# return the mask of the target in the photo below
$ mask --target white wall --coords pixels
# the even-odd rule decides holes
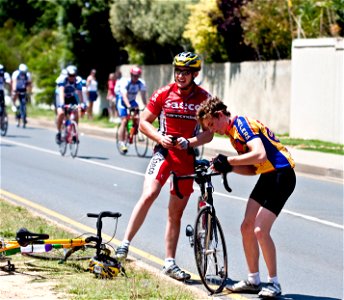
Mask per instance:
[[[343,109],[344,93],[344,39],[326,38],[321,39],[299,39],[293,41],[292,56],[292,68],[290,118],[290,136],[295,137],[309,139],[315,139],[339,143],[343,144],[343,119],[344,113]]]

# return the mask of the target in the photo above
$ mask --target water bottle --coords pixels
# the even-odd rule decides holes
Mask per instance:
[[[21,254],[22,253],[38,253],[49,252],[54,247],[50,244],[38,244],[34,245],[29,245],[24,247],[20,247]]]

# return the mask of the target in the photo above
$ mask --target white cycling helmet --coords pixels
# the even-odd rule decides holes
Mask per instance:
[[[71,65],[66,68],[67,74],[68,75],[75,76],[77,73],[77,68],[75,66]]]
[[[28,71],[28,67],[24,64],[20,64],[19,67],[19,71],[26,73]]]

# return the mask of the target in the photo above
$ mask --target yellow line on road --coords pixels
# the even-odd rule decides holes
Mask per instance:
[[[74,227],[86,232],[96,233],[95,229],[88,226],[80,223],[72,219],[60,214],[57,212],[19,196],[4,190],[0,188],[0,199],[5,199],[11,201],[18,202],[26,206],[26,207],[30,207],[44,214],[44,215],[53,217],[73,226]],[[130,251],[144,258],[161,266],[163,266],[165,261],[148,253],[132,246],[131,245]],[[231,299],[242,300],[248,300],[249,298],[244,297],[238,294],[229,294],[223,296],[230,297]],[[191,279],[194,280],[200,281],[200,277],[198,275],[189,272],[191,275]],[[116,239],[112,239],[114,244],[119,245],[120,241]],[[102,234],[103,237],[109,240],[112,238],[108,235]]]

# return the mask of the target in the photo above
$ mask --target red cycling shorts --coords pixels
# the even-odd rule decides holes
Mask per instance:
[[[146,173],[146,178],[150,178],[153,180],[158,180],[162,187],[166,182],[170,176],[172,170],[177,176],[184,175],[194,174],[194,155],[187,150],[183,150],[173,149],[168,150],[159,145],[155,147],[153,156],[147,168]],[[193,191],[193,179],[187,179],[178,181],[179,190],[184,197],[186,196],[189,197]],[[171,180],[170,187],[170,193],[174,195],[176,194],[172,181]]]

